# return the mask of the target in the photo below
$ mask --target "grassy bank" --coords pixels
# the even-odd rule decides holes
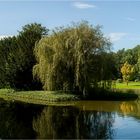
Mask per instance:
[[[41,104],[54,104],[52,103],[56,102],[54,103],[62,101],[61,102],[62,106],[63,105],[63,101],[66,106],[68,103],[64,101],[72,101],[79,100],[79,97],[75,95],[70,94],[66,94],[58,91],[18,91],[20,92],[16,91],[15,91],[11,89],[0,89],[0,98],[4,99],[5,100],[10,100],[15,101],[13,100],[20,101],[28,103]]]
[[[124,83],[116,83],[116,89],[140,89],[140,82],[129,82],[127,86],[126,83],[122,82]]]
[[[129,82],[127,86],[126,83],[116,83],[116,87],[115,88],[118,92],[129,93],[137,94],[139,97],[140,99],[140,82]]]
[[[71,94],[67,94],[59,91],[15,91],[11,89],[0,89],[0,98],[5,99],[3,100],[20,101],[28,103],[41,104],[45,105],[47,104],[51,105],[55,104],[55,106],[58,102],[58,105],[72,105],[72,102],[69,101],[86,100],[108,100],[112,101],[127,100],[134,100],[138,98],[138,96],[132,92],[127,93],[121,92],[123,93],[116,91],[118,92],[102,92],[96,93],[98,92],[92,92],[89,97],[83,98],[82,97],[75,95]]]

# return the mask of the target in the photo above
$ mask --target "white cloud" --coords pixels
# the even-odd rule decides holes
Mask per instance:
[[[77,8],[82,9],[95,8],[96,6],[92,4],[85,3],[81,2],[76,2],[72,5]]]
[[[119,32],[116,32],[108,34],[108,36],[112,42],[114,42],[118,41],[127,35],[127,33]]]
[[[4,38],[11,37],[13,36],[11,35],[0,35],[0,40]]]
[[[127,17],[126,20],[134,22],[132,21],[135,21],[135,18],[129,17]]]

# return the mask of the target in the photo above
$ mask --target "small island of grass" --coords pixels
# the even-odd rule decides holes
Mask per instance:
[[[63,105],[70,105],[74,104],[70,101],[88,100],[111,100],[115,101],[124,100],[134,100],[138,98],[138,95],[133,93],[132,93],[110,92],[94,94],[93,96],[89,96],[85,97],[73,94],[61,92],[62,91],[17,91],[10,89],[0,89],[0,98],[5,99],[3,100],[15,101],[19,101],[27,103],[39,104],[48,105],[48,104],[51,105],[55,104],[56,106],[56,103]]]
[[[75,101],[81,99],[77,96],[72,94],[67,94],[60,91],[17,91],[10,89],[0,89],[0,98],[5,99],[3,100],[15,101],[19,101],[28,103],[39,104],[52,104],[58,102],[60,102],[60,100],[62,105],[63,103],[61,102],[65,102],[65,106],[66,105],[70,103],[66,103],[65,101]]]

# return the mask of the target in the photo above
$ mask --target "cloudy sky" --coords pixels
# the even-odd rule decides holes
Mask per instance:
[[[113,44],[113,52],[123,48],[132,48],[139,44],[140,44],[140,1],[132,0],[134,1],[128,0],[111,0],[89,0],[91,1],[85,0],[33,0],[13,0],[5,1],[0,0],[0,38],[7,36],[16,35],[23,25],[30,23],[35,22],[41,23],[42,25],[52,29],[53,28],[58,26],[67,25],[73,21],[75,22],[83,20],[87,20],[90,24],[94,25],[94,26],[98,24],[103,26],[102,30],[105,36],[110,37]]]

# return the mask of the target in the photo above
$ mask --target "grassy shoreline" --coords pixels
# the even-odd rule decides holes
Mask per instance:
[[[17,101],[21,101],[21,102],[37,104],[48,105],[48,104],[50,105],[56,103],[60,103],[62,105],[67,105],[71,104],[70,102],[73,101],[79,100],[81,99],[77,96],[72,94],[66,94],[61,92],[55,91],[15,91],[11,89],[0,89],[0,98],[5,99],[3,100]],[[68,101],[69,101],[69,103],[67,102]]]
[[[128,85],[124,82],[122,83],[116,83],[116,84],[115,88],[118,89],[137,89],[138,90],[139,89],[140,91],[140,82],[129,82]]]
[[[67,94],[59,91],[17,91],[10,89],[0,89],[0,98],[5,100],[12,101],[18,101],[28,103],[38,104],[43,105],[53,105],[55,104],[68,106],[70,105],[74,105],[74,102],[72,101],[89,100],[95,101],[98,100],[104,101],[106,100],[111,101],[134,100],[138,98],[137,94],[128,92],[129,93],[120,92],[120,91],[109,93],[98,93],[100,94],[93,93],[92,96],[85,98],[81,98],[80,96],[71,94]]]
[[[123,82],[124,83],[116,83],[116,87],[113,89],[119,92],[126,93],[132,93],[137,94],[140,98],[140,82],[132,82],[132,81],[128,83],[128,86],[127,84]]]

